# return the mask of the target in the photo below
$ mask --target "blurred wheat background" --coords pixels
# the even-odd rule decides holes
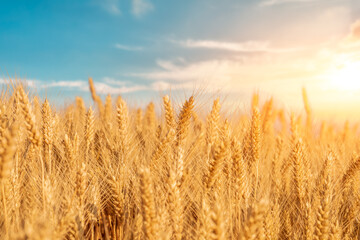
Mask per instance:
[[[129,109],[126,102],[119,96],[116,100],[108,96],[104,103],[97,94],[92,79],[88,80],[95,108],[86,108],[83,99],[78,97],[74,103],[60,111],[55,109],[48,100],[41,100],[36,96],[30,96],[22,84],[12,84],[2,93],[0,110],[0,169],[1,191],[0,226],[1,239],[201,239],[359,239],[360,221],[359,217],[360,201],[358,174],[360,167],[359,146],[357,126],[346,123],[342,128],[329,122],[323,122],[320,129],[313,127],[313,114],[304,89],[303,97],[306,115],[287,115],[283,109],[278,109],[271,99],[260,105],[258,93],[253,96],[250,115],[244,114],[230,121],[224,118],[219,99],[214,99],[212,110],[204,118],[195,111],[196,96],[190,96],[178,110],[168,95],[163,97],[163,110],[156,114],[154,103],[150,103],[146,109]]]

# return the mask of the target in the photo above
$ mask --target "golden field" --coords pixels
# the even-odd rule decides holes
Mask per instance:
[[[189,97],[177,111],[169,96],[163,96],[162,112],[155,113],[155,104],[151,103],[144,109],[130,109],[120,96],[115,100],[108,96],[104,102],[96,93],[93,82],[89,78],[89,87],[96,107],[86,108],[83,100],[77,97],[75,102],[62,110],[55,110],[48,101],[27,94],[27,90],[19,84],[11,84],[2,94],[0,110],[0,172],[1,188],[0,239],[175,239],[247,239],[358,239],[360,235],[360,198],[358,173],[360,169],[360,143],[356,126],[348,123],[340,127],[325,121],[318,127],[314,125],[314,116],[304,89],[303,96],[306,115],[287,114],[283,109],[278,109],[271,99],[260,105],[258,95],[254,93],[250,113],[226,120],[218,98],[214,100],[212,110],[203,117],[201,112],[196,111],[196,96]]]

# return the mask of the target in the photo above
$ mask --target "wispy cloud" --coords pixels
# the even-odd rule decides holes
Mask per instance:
[[[260,3],[260,6],[270,6],[283,4],[288,3],[306,3],[320,1],[318,0],[265,0]]]
[[[147,0],[132,0],[132,12],[134,16],[139,17],[143,16],[145,14],[154,9],[153,5]]]
[[[111,14],[116,15],[120,15],[121,13],[121,11],[119,5],[119,0],[101,0],[97,2],[104,10]]]
[[[135,85],[130,83],[132,82],[127,82],[119,81],[113,78],[105,77],[100,81],[94,83],[97,93],[102,94],[109,94],[116,95],[134,92],[145,90],[153,90],[152,86],[142,85]],[[47,89],[54,88],[58,89],[76,91],[85,92],[89,91],[88,81],[83,80],[65,81],[56,81],[50,82],[38,80],[31,79],[27,79],[22,82],[26,85],[31,88],[40,90],[43,89]],[[2,84],[6,85],[13,81],[9,79],[0,78],[0,85]],[[154,89],[155,90],[156,85]]]
[[[225,91],[228,89],[231,84],[232,79],[246,79],[243,74],[241,64],[235,61],[225,60],[210,60],[186,64],[184,65],[177,65],[173,62],[164,60],[158,60],[157,63],[160,68],[152,71],[132,74],[132,76],[151,81],[150,86],[152,90],[156,91],[177,90],[177,89],[186,90],[203,89],[208,92],[216,91],[221,89]],[[239,86],[232,85],[232,87],[236,88]]]
[[[122,50],[129,51],[139,51],[143,50],[143,48],[139,46],[131,46],[120,44],[115,44],[115,48]]]
[[[84,88],[88,85],[87,84],[85,81],[81,80],[78,80],[74,81],[60,81],[54,82],[47,84],[43,84],[42,87],[45,88],[59,87],[76,88]]]
[[[146,90],[157,90],[156,85],[152,86],[151,84],[135,84],[130,81],[124,81],[109,77],[104,77],[100,80],[94,82],[97,93],[102,94],[111,94],[116,95]],[[89,86],[87,80],[73,80],[51,81],[47,81],[35,79],[23,79],[20,81],[28,87],[39,90],[50,89],[61,89],[65,91],[72,91],[89,92]],[[0,76],[0,85],[7,85],[12,82],[16,83],[16,80],[1,78]]]
[[[160,67],[167,70],[175,70],[179,67],[175,65],[172,61],[168,61],[159,59],[159,60],[156,61],[156,64]]]
[[[155,90],[158,89],[162,90],[173,89],[193,89],[197,87],[204,88],[211,91],[220,89],[225,92],[241,92],[245,89],[250,90],[259,87],[275,92],[278,91],[280,86],[287,86],[296,84],[299,89],[304,82],[317,76],[327,63],[326,57],[316,60],[305,58],[296,58],[282,55],[277,57],[264,58],[252,57],[243,62],[236,59],[210,59],[202,61],[188,63],[179,65],[171,61],[161,60],[157,61],[159,68],[152,71],[132,74],[132,76],[152,81],[151,88]],[[288,94],[286,91],[282,94]],[[285,90],[288,88],[281,88]]]
[[[182,83],[177,82],[177,83],[166,81],[156,81],[152,83],[150,87],[153,91],[160,91],[175,90],[179,90],[177,89],[184,90],[193,90],[197,87],[196,86],[194,82],[180,82]]]
[[[145,73],[137,73],[132,75],[134,76],[143,77],[141,78],[163,81],[181,82],[190,81],[195,81],[203,79],[206,79],[210,81],[213,79],[215,83],[221,75],[221,80],[226,80],[225,79],[233,68],[236,63],[228,60],[221,61],[219,60],[211,60],[199,62],[188,64],[185,66],[177,66],[172,62],[163,60],[159,61],[158,59],[157,64],[161,69]],[[172,66],[170,67],[164,67],[165,66]],[[221,81],[219,82],[221,85]]]
[[[188,48],[202,48],[218,50],[223,50],[237,52],[287,52],[300,50],[297,48],[278,48],[270,47],[269,42],[263,41],[257,41],[235,42],[226,42],[210,40],[198,40],[188,39],[181,41],[172,41],[183,47]]]
[[[143,85],[126,86],[118,87],[114,87],[107,84],[105,83],[99,82],[94,84],[97,92],[100,94],[121,94],[139,91],[148,89],[147,88],[147,87]]]
[[[121,83],[121,86],[119,86],[120,81],[117,81],[113,79],[109,78],[105,78],[105,80],[109,82],[108,83],[104,82],[95,82],[95,86],[97,93],[102,94],[121,94],[139,91],[148,89],[148,87],[144,85],[128,85],[125,83]],[[74,81],[58,81],[46,84],[41,84],[37,85],[43,88],[67,88],[72,90],[83,91],[89,91],[88,82],[84,80],[78,80]],[[113,84],[116,83],[118,84]]]
[[[120,80],[110,77],[103,77],[102,80],[106,83],[111,84],[109,85],[124,86],[128,84],[131,84],[131,81],[128,81]]]
[[[19,83],[19,82],[24,84],[29,87],[37,87],[39,85],[40,81],[36,79],[20,79],[22,80],[16,79],[11,79],[13,78],[8,79],[0,78],[0,84],[11,85],[13,83]]]
[[[139,18],[146,14],[154,9],[154,7],[150,0],[131,0],[131,12],[135,17]],[[111,14],[116,15],[121,15],[122,12],[120,8],[120,0],[95,0],[97,1],[97,5],[101,6],[104,10]]]

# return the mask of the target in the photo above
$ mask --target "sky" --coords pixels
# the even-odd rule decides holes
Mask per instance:
[[[104,98],[108,93],[114,96],[121,95],[140,106],[150,100],[158,99],[160,94],[169,93],[180,96],[195,93],[205,96],[223,95],[229,106],[249,101],[253,91],[259,91],[264,100],[272,95],[282,104],[291,107],[301,106],[301,88],[306,87],[312,107],[320,113],[337,111],[350,116],[354,113],[354,106],[360,106],[360,0],[188,0],[176,1],[154,0],[31,0],[0,0],[0,83],[15,78],[26,79],[28,85],[42,96],[46,96],[56,102],[70,101],[79,95],[90,101],[87,79],[92,76],[98,93]],[[360,117],[360,108],[356,112]]]

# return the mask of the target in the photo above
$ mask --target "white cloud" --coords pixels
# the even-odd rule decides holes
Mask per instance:
[[[42,87],[45,88],[60,87],[77,88],[83,88],[87,86],[87,82],[81,80],[77,80],[75,81],[60,81],[54,82],[47,84],[43,84]]]
[[[181,90],[190,89],[194,89],[196,88],[193,82],[184,82],[178,83],[180,82],[173,83],[175,82],[160,81],[156,81],[151,84],[151,89],[154,91],[161,91],[172,90],[176,90],[180,89]]]
[[[225,62],[220,63],[217,61],[207,61],[191,64],[183,67],[177,66],[179,67],[163,68],[164,64],[160,64],[161,69],[146,73],[135,73],[131,75],[143,78],[161,81],[169,81],[167,80],[181,82],[185,81],[198,80],[204,78],[209,79],[209,74],[210,76],[214,69],[224,68],[226,64]],[[175,65],[169,61],[169,65]],[[223,67],[219,66],[223,64]]]
[[[131,81],[127,81],[119,80],[114,78],[108,77],[103,77],[102,80],[106,83],[111,84],[109,85],[124,86],[131,83]]]
[[[130,0],[131,2],[131,12],[135,17],[139,18],[146,14],[154,9],[154,7],[150,0]],[[98,5],[99,6],[104,10],[113,15],[121,15],[122,12],[120,6],[120,0],[94,0],[97,6]]]
[[[151,80],[151,88],[155,90],[178,89],[194,89],[199,88],[208,91],[221,90],[225,92],[237,92],[261,87],[274,92],[282,90],[288,91],[290,88],[283,86],[291,86],[292,90],[295,86],[301,88],[302,83],[314,79],[324,67],[327,63],[326,58],[322,59],[296,58],[282,55],[281,56],[265,58],[257,57],[251,57],[242,62],[235,59],[212,59],[185,64],[177,65],[170,61],[167,62],[163,60],[157,62],[160,68],[155,70],[143,73],[135,73],[131,75],[139,78]]]
[[[109,83],[103,82],[96,82],[94,83],[97,93],[102,94],[120,94],[134,92],[148,89],[148,87],[144,85],[135,85],[125,86],[126,83],[120,84],[123,85],[119,87],[120,83],[114,84],[113,79],[109,78],[103,78]],[[89,91],[88,81],[80,80],[76,80],[78,81],[60,81],[54,82],[47,84],[43,84],[39,87],[46,88],[52,88],[56,87],[65,88],[70,88],[74,90],[83,91]],[[117,84],[117,87],[112,86]]]
[[[138,85],[126,87],[127,86],[119,87],[114,87],[109,85],[105,83],[97,82],[95,85],[96,92],[100,94],[116,94],[114,95],[120,94],[134,92],[144,90],[148,89],[147,88],[147,87],[142,85]]]
[[[268,42],[266,42],[250,41],[241,43],[227,42],[223,42],[208,40],[195,40],[189,39],[187,40],[178,42],[181,46],[189,48],[201,48],[218,49],[231,51],[244,52],[265,51],[268,49]]]
[[[174,70],[178,68],[173,62],[164,60],[157,60],[156,62],[158,66],[159,66],[164,69],[169,70]]]
[[[101,82],[97,81],[94,82],[95,87],[97,94],[111,94],[116,95],[146,90],[153,90],[155,91],[173,89],[189,89],[192,85],[188,83],[176,83],[164,81],[159,81],[155,79],[155,81],[149,84],[141,84],[135,85],[128,81],[119,81],[113,78],[108,77],[104,77]],[[80,80],[74,81],[59,81],[46,84],[38,84],[38,87],[45,88],[66,88],[79,91],[88,92],[89,90],[88,81]],[[30,87],[34,87],[33,86],[32,82],[27,82]],[[0,85],[3,81],[0,77]]]
[[[132,12],[134,16],[139,17],[143,16],[143,15],[152,10],[153,10],[154,7],[153,6],[148,0],[132,0]]]
[[[121,11],[119,5],[119,0],[101,0],[97,2],[103,9],[111,14],[116,15],[120,15],[121,13]]]
[[[210,40],[198,40],[189,39],[181,41],[172,41],[183,47],[190,48],[201,48],[223,50],[237,52],[286,52],[297,51],[300,49],[290,48],[274,48],[269,46],[269,42],[263,41],[257,41],[235,42],[226,42]]]
[[[88,92],[89,88],[88,81],[84,80],[64,81],[46,81],[34,79],[20,79],[22,80],[0,78],[0,83],[5,85],[13,83],[21,82],[26,86],[31,88],[40,90],[43,89],[57,88],[58,89],[71,90],[84,92]],[[119,81],[113,78],[108,77],[104,77],[101,81],[95,81],[94,83],[97,93],[102,94],[112,94],[116,95],[121,94],[146,90],[152,90],[152,87],[147,85],[137,85],[130,82],[132,81]]]
[[[27,86],[31,87],[35,87],[36,89],[38,82],[39,84],[39,80],[29,79],[27,80],[26,81]]]
[[[25,79],[27,78],[22,79],[10,78],[8,79],[0,78],[0,84],[6,84],[12,85],[12,84],[16,85],[17,83],[21,83],[28,87],[36,88],[39,85],[40,81],[36,79]]]
[[[131,46],[120,44],[115,44],[115,48],[122,50],[129,51],[139,51],[143,50],[143,48],[138,46]]]
[[[288,3],[306,3],[318,1],[320,0],[265,0],[260,3],[260,6],[270,6],[283,4]]]
[[[168,82],[162,81],[155,81],[157,82],[153,82],[151,85],[152,89],[162,91],[170,89],[172,84]]]

